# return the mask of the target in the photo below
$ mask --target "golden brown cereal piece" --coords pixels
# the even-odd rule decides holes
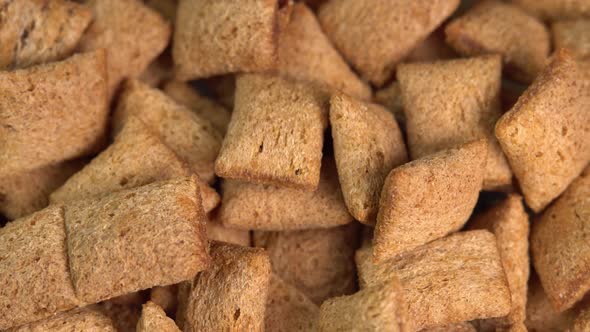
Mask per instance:
[[[327,99],[324,91],[312,85],[283,79],[275,76],[256,74],[246,74],[237,77],[234,111],[222,146],[215,164],[215,171],[218,176],[260,183],[288,186],[312,191],[316,189],[319,183],[324,131],[327,125]]]
[[[458,52],[464,55],[470,56],[493,53],[502,55],[506,71],[513,79],[524,82],[531,82],[545,66],[550,48],[550,37],[547,29],[541,21],[529,15],[517,6],[496,0],[486,0],[478,3],[465,14],[452,21],[445,29],[448,43]]]
[[[373,241],[375,262],[382,262],[398,254],[461,229],[468,219],[477,201],[482,182],[486,159],[486,143],[481,139],[456,148],[448,149],[408,163],[392,170],[386,179],[381,194],[379,211]]]
[[[590,0],[563,0],[559,1],[551,0],[510,0],[515,4],[520,6],[530,13],[543,19],[553,21],[551,20],[585,17],[590,17]]]
[[[539,212],[564,191],[570,182],[578,176],[590,160],[590,120],[588,109],[590,102],[590,93],[586,93],[587,86],[584,82],[583,74],[567,51],[562,50],[557,52],[546,69],[524,93],[513,108],[502,116],[496,124],[495,133],[517,179],[527,203],[534,211]]]
[[[363,78],[370,81],[377,86],[381,86],[388,81],[398,62],[406,56],[455,10],[459,4],[459,0],[416,0],[412,1],[398,0],[381,0],[368,2],[355,0],[330,0],[320,7],[318,17],[323,29],[336,47],[343,55],[361,74]]]
[[[512,194],[503,202],[476,217],[470,225],[470,229],[486,229],[495,234],[502,263],[511,293],[512,310],[508,316],[487,321],[486,323],[498,328],[523,323],[526,315],[527,285],[529,277],[529,248],[528,244],[529,228],[528,216],[522,203],[522,198],[518,195]]]
[[[320,180],[317,190],[311,192],[297,189],[261,184],[255,184],[231,180],[224,180],[221,187],[222,195],[222,203],[219,210],[219,220],[224,226],[240,229],[251,229],[273,231],[295,230],[333,227],[349,223],[354,220],[347,210],[339,183],[335,164],[332,158],[324,158],[322,165]]]
[[[590,224],[590,169],[572,183],[556,202],[546,210],[540,218],[533,223],[531,233],[531,251],[534,265],[546,293],[554,308],[560,312],[571,307],[580,300],[590,288],[590,279],[588,275],[590,268],[588,261],[590,254],[590,246],[586,240],[587,231],[586,225]]]
[[[206,182],[212,182],[214,178],[213,165],[221,145],[222,136],[209,121],[200,117],[185,107],[177,103],[161,91],[150,87],[136,80],[127,81],[122,94],[119,99],[119,103],[113,118],[113,125],[116,131],[120,130],[128,117],[134,115],[141,119],[146,125],[160,136],[166,145],[170,147],[179,157],[188,162],[189,166]]]
[[[408,317],[407,306],[403,297],[403,290],[396,278],[392,280],[373,287],[364,289],[352,295],[332,298],[323,302],[320,309],[319,326],[318,331],[322,332],[341,331],[381,331],[398,332],[413,331],[412,326],[411,317]]]
[[[571,20],[554,22],[551,27],[553,37],[553,41],[556,49],[565,48],[569,49],[575,57],[584,60],[590,60],[590,19],[579,19],[577,20]]]
[[[438,60],[455,58],[457,55],[448,45],[445,41],[444,32],[441,27],[433,32],[423,41],[416,46],[409,55],[405,58],[404,62],[430,62]]]
[[[2,17],[2,29],[0,29],[0,69],[22,68],[41,63],[54,61],[63,59],[71,54],[79,40],[92,18],[90,10],[84,6],[69,1],[57,0],[48,1],[44,0],[22,0],[18,1],[4,1],[0,10]]]
[[[24,172],[94,152],[98,145],[102,143],[107,123],[108,109],[106,93],[105,51],[75,55],[64,61],[36,66],[21,70],[0,72],[0,161],[0,177]]]
[[[164,310],[167,314],[172,314],[176,311],[178,303],[177,295],[178,291],[178,287],[175,283],[174,285],[162,286],[157,286],[153,287],[150,291],[150,301],[154,303]]]
[[[172,51],[177,79],[184,81],[235,72],[254,72],[270,70],[276,68],[277,58],[277,20],[278,0],[202,0],[198,1],[188,0],[179,0],[176,21],[176,26]]]
[[[225,134],[232,114],[222,106],[218,104],[214,101],[201,95],[187,84],[179,81],[170,81],[164,85],[164,92],[177,102],[187,107],[201,117],[210,121],[213,126],[221,133]]]
[[[2,283],[0,290],[0,330],[46,318],[56,313],[75,308],[81,304],[75,295],[68,267],[66,248],[66,235],[64,227],[63,209],[59,206],[53,206],[9,223],[0,229],[0,279]]]
[[[393,114],[400,127],[405,128],[406,121],[403,106],[400,84],[396,80],[387,86],[377,91],[376,91],[374,100],[383,106]]]
[[[265,331],[270,332],[278,332],[299,331],[303,332],[316,330],[317,321],[319,313],[319,307],[309,299],[295,287],[285,282],[274,274],[271,274],[265,313]]]
[[[240,229],[236,229],[224,226],[217,218],[212,219],[210,218],[207,223],[207,237],[211,240],[239,245],[244,246],[250,246],[250,234],[248,230]]]
[[[510,293],[499,255],[495,236],[487,231],[479,230],[457,233],[418,247],[413,250],[405,252],[379,265],[373,265],[371,247],[366,247],[358,250],[356,256],[360,288],[364,289],[389,281],[394,277],[398,277],[404,290],[403,295],[408,305],[409,316],[414,320],[416,330],[437,326],[479,319],[504,316],[510,312],[511,306]]]
[[[65,212],[69,265],[76,294],[81,300],[92,303],[119,295],[159,285],[173,284],[191,278],[197,272],[208,267],[209,261],[205,228],[205,217],[201,205],[201,199],[196,178],[156,182],[142,187],[120,191],[101,198],[74,201],[65,206]]]
[[[171,29],[168,23],[155,11],[145,5],[139,0],[87,0],[87,5],[93,9],[93,21],[81,41],[79,46],[81,50],[93,50],[103,48],[107,49],[108,61],[108,86],[109,96],[112,96],[124,79],[138,77],[148,66],[167,46],[171,35]]]
[[[419,332],[477,332],[477,330],[471,323],[467,322],[463,322],[461,323],[451,324],[440,326],[424,329],[423,329]]]
[[[10,175],[0,179],[0,212],[11,220],[19,218],[40,210],[48,205],[50,193],[61,186],[69,177],[80,169],[83,165],[82,160],[76,160],[43,167],[22,173]]]
[[[209,269],[198,274],[191,283],[191,287],[188,297],[183,330],[187,332],[206,331],[264,331],[265,309],[271,271],[270,262],[267,254],[261,249],[241,247],[214,242],[211,247],[212,265]]]
[[[575,311],[571,309],[559,313],[553,308],[542,287],[542,286],[535,273],[531,273],[531,277],[529,282],[527,304],[526,320],[525,324],[529,332],[541,332],[550,331],[552,332],[567,331],[572,325],[576,315]]]
[[[163,309],[156,304],[150,301],[148,301],[143,307],[141,316],[138,322],[136,332],[180,332],[180,330],[172,319],[166,316],[166,314]]]
[[[360,99],[366,100],[370,99],[371,93],[370,87],[356,76],[342,57],[334,48],[322,29],[313,12],[303,3],[288,4],[279,11],[279,23],[278,72],[283,75],[302,80],[315,81],[327,87],[338,90]]]
[[[319,229],[300,231],[276,232],[254,232],[254,245],[258,247],[264,247],[269,254],[274,272],[286,282],[296,287],[315,303],[319,305],[328,298],[352,293],[355,289],[356,280],[353,257],[358,241],[358,234],[356,224],[342,226],[326,229]]]
[[[362,102],[341,93],[337,93],[332,96],[330,103],[330,120],[333,145],[339,180],[347,207],[355,219],[366,224],[374,225],[379,205],[379,197],[385,178],[392,169],[409,161],[401,132],[393,115],[381,106]]]
[[[507,161],[493,133],[496,120],[501,116],[500,98],[501,64],[499,56],[484,56],[475,58],[451,60],[431,63],[409,64],[400,65],[397,73],[403,99],[409,150],[412,158],[416,159],[453,146],[484,137],[488,140],[488,158],[483,185],[484,189],[503,189],[511,184],[512,175]]]
[[[97,306],[92,305],[83,308],[71,310],[49,318],[20,327],[7,330],[7,332],[75,332],[81,331],[88,332],[118,332],[110,317],[109,317],[99,310]]]

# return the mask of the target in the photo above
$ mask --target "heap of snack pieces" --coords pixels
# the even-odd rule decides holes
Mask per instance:
[[[4,217],[0,231],[0,331],[324,331],[590,331],[590,221],[590,0],[478,0],[327,0],[303,1],[255,0],[0,0],[0,212]]]

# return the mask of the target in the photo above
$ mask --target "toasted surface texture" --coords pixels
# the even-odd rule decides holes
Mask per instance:
[[[254,232],[254,245],[258,247],[264,247],[270,258],[274,272],[286,282],[296,287],[315,303],[319,305],[328,298],[352,293],[356,286],[356,280],[353,256],[358,240],[356,224],[350,224],[333,228],[283,232]]]
[[[398,254],[456,231],[462,227],[469,217],[477,201],[482,182],[486,159],[486,144],[483,139],[433,154],[406,164],[392,170],[385,180],[380,200],[380,206],[373,238],[374,250],[373,254],[376,262],[382,262]]]
[[[330,88],[341,91],[355,97],[366,100],[370,98],[371,92],[369,85],[359,79],[328,39],[324,33],[314,13],[303,3],[288,4],[279,11],[279,20],[278,73],[303,80],[316,81]]]
[[[90,10],[83,6],[70,1],[56,0],[22,0],[18,1],[3,1],[0,13],[2,20],[0,32],[0,69],[22,68],[41,63],[60,60],[68,56],[72,53],[84,31],[90,22],[92,17]]]
[[[66,235],[64,227],[63,209],[59,206],[53,206],[12,222],[0,229],[0,279],[2,283],[0,290],[0,330],[46,318],[56,313],[74,308],[80,304],[75,294],[70,277],[66,249]]]
[[[584,60],[590,60],[590,19],[578,19],[576,20],[567,20],[554,22],[551,27],[553,37],[553,41],[556,49],[565,48],[569,49],[575,57]]]
[[[511,0],[511,2],[523,8],[532,14],[546,20],[551,20],[572,18],[585,17],[590,17],[590,0],[563,0],[559,1],[549,0]]]
[[[347,210],[339,184],[335,164],[332,159],[324,158],[318,188],[311,192],[298,189],[281,187],[272,185],[256,184],[232,180],[223,180],[222,185],[222,203],[219,210],[219,220],[223,225],[240,229],[251,229],[272,231],[293,230],[334,227],[352,222],[353,218]]]
[[[201,205],[196,178],[187,178],[176,180],[156,182],[142,187],[120,191],[101,198],[81,200],[69,203],[65,208],[65,215],[68,244],[68,255],[71,274],[76,293],[79,298],[90,303],[158,285],[172,284],[191,278],[198,271],[207,268],[209,261],[205,228],[205,217]]]
[[[397,73],[403,100],[409,149],[413,160],[444,149],[479,138],[486,138],[488,142],[488,158],[483,184],[485,189],[497,189],[511,185],[512,175],[507,161],[493,133],[496,121],[501,115],[500,97],[501,67],[500,56],[483,56],[482,57],[434,62],[400,65]]]
[[[299,331],[303,332],[316,330],[317,321],[319,312],[319,307],[309,299],[295,287],[285,282],[279,277],[274,274],[271,274],[266,305],[265,320],[265,332],[280,332]]]
[[[209,219],[207,222],[207,237],[211,240],[222,242],[230,243],[243,246],[250,246],[250,235],[249,230],[243,229],[238,229],[227,227],[221,224],[220,220],[216,218],[214,219]]]
[[[319,183],[324,131],[327,125],[327,99],[324,91],[308,84],[288,80],[274,76],[258,74],[244,74],[237,78],[234,109],[230,123],[218,157],[215,163],[215,173],[222,177],[269,184],[276,184],[310,190],[315,190]]]
[[[539,219],[533,223],[531,233],[531,247],[533,262],[547,296],[557,311],[562,311],[571,307],[580,300],[590,288],[590,280],[588,276],[590,269],[590,245],[586,239],[590,220],[590,170],[586,170],[579,178],[574,181],[557,201],[547,209]]]
[[[163,309],[156,304],[150,301],[143,305],[142,314],[138,322],[136,332],[180,332],[180,330],[172,319],[166,316],[166,314]]]
[[[176,21],[176,26],[172,51],[175,65],[176,77],[183,81],[236,72],[245,72],[264,71],[276,68],[277,56],[277,20],[278,0],[179,0]]]
[[[6,332],[76,332],[80,331],[89,332],[118,332],[110,318],[103,313],[95,306],[90,306],[72,310],[49,318],[23,326],[16,328],[10,329]]]
[[[480,230],[476,231],[462,232],[429,243],[399,255],[379,265],[374,265],[371,256],[371,246],[358,250],[356,256],[360,287],[363,289],[389,281],[397,275],[404,290],[403,295],[408,306],[408,315],[413,319],[415,330],[477,319],[503,316],[509,314],[511,307],[510,293],[499,255],[495,236],[487,231]]]
[[[459,0],[417,0],[413,1],[395,0],[381,0],[368,2],[355,0],[330,0],[320,7],[318,17],[323,29],[335,46],[343,55],[361,74],[363,78],[378,86],[382,86],[389,79],[395,68],[396,64],[406,56],[456,9],[459,4]]]
[[[79,48],[83,50],[93,50],[102,48],[106,49],[108,57],[108,86],[109,96],[112,96],[119,85],[124,79],[138,77],[148,66],[167,46],[171,35],[171,29],[168,23],[155,11],[148,7],[141,0],[87,0],[86,3],[93,11],[93,21],[81,40]]]
[[[330,103],[330,120],[333,145],[339,180],[347,207],[355,219],[367,224],[375,224],[379,203],[379,197],[386,175],[394,168],[406,162],[408,158],[402,134],[393,115],[382,107],[378,105],[365,103],[340,93],[332,96]]]
[[[556,53],[551,62],[519,99],[512,109],[503,115],[496,124],[495,133],[517,179],[527,203],[534,211],[539,212],[564,191],[570,182],[579,175],[590,160],[590,120],[588,109],[590,105],[590,95],[587,91],[589,75],[585,77],[569,53],[562,50]]]
[[[64,61],[36,66],[26,69],[0,72],[0,161],[0,176],[10,175],[31,170],[93,152],[102,141],[106,128],[108,111],[106,95],[105,55],[103,50],[73,56]]]
[[[119,131],[129,116],[134,115],[141,119],[146,125],[160,136],[166,145],[170,147],[177,155],[188,163],[192,170],[196,172],[204,181],[211,182],[214,178],[213,165],[221,144],[222,136],[208,120],[202,118],[187,108],[177,103],[161,91],[150,87],[136,80],[132,80],[127,82],[121,96],[113,118],[113,124],[115,131]]]
[[[550,50],[550,38],[548,30],[540,20],[528,14],[518,6],[496,0],[486,0],[480,2],[465,14],[451,22],[445,29],[447,41],[455,50],[464,55],[470,56],[493,53],[501,54],[506,65],[505,69],[513,79],[524,82],[531,82],[544,67]]]
[[[271,271],[270,262],[267,254],[262,249],[249,248],[218,243],[213,243],[211,248],[212,264],[211,268],[198,274],[191,282],[191,288],[188,296],[183,331],[189,332],[204,331],[264,331],[266,301]]]
[[[579,312],[574,320],[572,329],[570,329],[574,332],[580,332],[589,331],[590,329],[590,310],[586,304]]]
[[[547,297],[539,280],[536,274],[531,273],[531,277],[529,282],[527,302],[526,322],[525,323],[526,327],[530,332],[559,331],[565,331],[572,326],[576,314],[574,310],[566,310],[562,312],[558,312],[553,308],[551,303]]]

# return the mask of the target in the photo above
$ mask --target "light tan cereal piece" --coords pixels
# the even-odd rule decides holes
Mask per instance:
[[[539,212],[564,191],[570,182],[578,176],[590,160],[590,120],[590,112],[587,111],[590,104],[590,93],[586,93],[587,86],[584,82],[583,74],[568,52],[562,50],[557,52],[546,69],[524,93],[513,108],[502,116],[496,124],[495,133],[517,179],[527,203],[535,212]]]
[[[570,309],[559,313],[553,308],[543,289],[541,284],[536,275],[537,274],[531,273],[531,277],[529,282],[527,304],[527,311],[525,324],[529,332],[541,332],[550,331],[552,332],[567,331],[572,325],[576,315],[575,311]]]
[[[155,11],[145,5],[139,0],[86,0],[87,5],[93,10],[93,21],[81,40],[79,47],[82,50],[93,50],[103,48],[107,50],[108,60],[107,64],[108,78],[108,90],[110,99],[124,79],[138,77],[148,66],[167,46],[171,35],[170,25]]]
[[[324,158],[318,188],[313,192],[296,189],[262,184],[254,184],[240,181],[224,180],[221,185],[222,201],[219,211],[219,220],[224,226],[240,229],[251,229],[273,231],[295,230],[333,227],[349,223],[353,220],[346,207],[340,187],[335,164],[332,158]]]
[[[400,86],[399,82],[395,81],[387,86],[377,91],[376,90],[374,101],[383,106],[388,110],[394,115],[396,120],[400,127],[405,128],[406,121],[404,112],[403,108],[403,104]]]
[[[198,174],[205,182],[212,182],[214,178],[214,162],[221,145],[222,136],[209,121],[200,117],[187,108],[177,103],[161,91],[150,87],[136,80],[127,81],[122,94],[119,99],[119,103],[113,118],[113,125],[116,132],[120,130],[128,117],[134,115],[141,119],[146,125],[160,136],[164,142],[168,146],[180,157],[188,163],[192,170]]]
[[[534,265],[546,293],[554,308],[560,312],[571,307],[580,300],[590,288],[590,277],[586,277],[590,271],[590,266],[588,262],[590,254],[590,246],[586,240],[587,231],[586,227],[590,224],[590,169],[575,180],[554,204],[549,207],[538,220],[533,223],[531,233],[531,251]]]
[[[153,287],[150,291],[150,301],[154,303],[164,310],[167,314],[172,314],[176,311],[178,303],[177,297],[178,293],[178,287],[175,283],[174,285],[161,286],[157,286]]]
[[[80,169],[84,165],[80,159],[73,161],[68,161],[53,165],[46,166],[22,173],[15,174],[4,177],[0,180],[0,212],[11,220],[19,218],[40,210],[48,205],[50,193],[62,185],[69,177]]]
[[[209,260],[205,230],[205,217],[201,205],[201,201],[196,177],[176,180],[156,182],[142,187],[119,191],[103,197],[74,201],[65,206],[65,218],[68,246],[68,255],[71,275],[76,294],[82,300],[92,303],[119,295],[159,285],[173,284],[191,278],[197,272],[208,267]]]
[[[7,330],[7,332],[75,332],[79,331],[90,332],[118,332],[111,319],[97,308],[97,306],[92,305],[82,308],[76,309],[53,316],[47,319],[36,322],[20,327]]]
[[[362,102],[341,93],[337,93],[332,96],[330,103],[330,120],[333,145],[339,180],[347,207],[354,218],[366,224],[374,224],[376,219],[379,206],[379,197],[385,178],[392,169],[407,162],[408,158],[402,134],[393,115],[381,106]]]
[[[408,317],[407,306],[403,297],[403,290],[396,278],[377,286],[364,289],[352,295],[332,298],[323,302],[320,309],[319,326],[318,331],[322,332],[337,331],[379,331],[398,332],[413,331],[412,326],[412,318]]]
[[[98,305],[100,310],[106,315],[110,317],[116,328],[117,332],[136,332],[136,327],[141,315],[141,304],[127,305],[122,305],[117,303],[110,300],[102,302]]]
[[[168,21],[174,23],[176,19],[176,15],[178,0],[144,0],[145,4],[159,13]]]
[[[63,61],[42,65],[20,70],[0,72],[0,161],[0,177],[28,171],[94,152],[103,141],[107,124],[108,110],[106,90],[105,52],[101,51],[75,55]]]
[[[398,69],[398,79],[400,83],[405,115],[409,150],[413,160],[444,149],[476,139],[484,138],[488,140],[488,158],[483,185],[484,189],[501,189],[511,184],[512,176],[508,163],[493,133],[496,120],[501,116],[500,92],[501,74],[501,62],[499,56],[484,56],[475,58],[450,60],[431,63],[409,64],[400,65]]]
[[[371,98],[371,90],[367,83],[360,80],[337,51],[323,32],[315,15],[304,3],[294,3],[286,6],[279,11],[279,23],[278,70],[280,74],[302,80],[315,81],[327,87],[338,90],[360,99],[367,100]]]
[[[490,320],[486,323],[498,328],[523,323],[526,315],[527,285],[529,277],[529,248],[528,244],[529,228],[529,221],[520,196],[512,193],[503,202],[483,213],[476,216],[469,226],[472,229],[486,229],[495,234],[502,263],[511,293],[512,309],[509,316]]]
[[[156,304],[150,301],[148,301],[143,307],[141,316],[137,324],[136,332],[180,332],[180,330],[173,320],[167,316],[163,309]]]
[[[300,231],[276,232],[254,232],[254,245],[258,247],[264,247],[269,255],[272,263],[273,271],[286,282],[296,287],[315,303],[319,305],[325,300],[332,297],[350,294],[355,290],[356,279],[354,271],[354,252],[358,242],[358,234],[356,224],[342,226],[326,229],[319,229]]]
[[[211,240],[239,245],[244,246],[250,246],[250,234],[248,230],[231,228],[223,225],[221,223],[217,218],[212,219],[210,218],[207,223],[207,237]]]
[[[486,143],[481,139],[456,148],[448,149],[408,163],[392,170],[386,179],[381,194],[379,211],[373,240],[374,250],[373,255],[375,262],[382,262],[398,254],[461,229],[468,219],[477,201],[485,168],[486,156]]]
[[[590,19],[579,19],[575,20],[558,21],[553,23],[551,27],[554,45],[556,49],[565,48],[569,49],[575,57],[584,60],[590,60]]]
[[[478,319],[506,316],[511,310],[510,292],[502,266],[494,235],[484,230],[457,233],[407,251],[379,265],[374,265],[372,258],[371,247],[360,248],[357,252],[356,257],[360,287],[363,289],[387,282],[397,275],[404,290],[403,296],[408,304],[408,314],[414,321],[416,330]]]
[[[430,62],[438,60],[455,58],[457,55],[448,45],[445,41],[444,32],[442,29],[438,29],[433,32],[423,41],[416,46],[406,58],[404,62]]]
[[[310,331],[316,331],[317,320],[319,313],[319,307],[309,299],[295,287],[285,282],[274,274],[271,274],[266,305],[265,318],[265,332],[278,332],[299,331],[303,332]]]
[[[68,56],[72,53],[84,31],[92,19],[91,11],[84,6],[70,1],[56,0],[49,1],[41,0],[22,0],[18,1],[4,1],[0,12],[2,16],[2,28],[0,32],[0,69],[22,68],[41,63],[60,60]]]
[[[543,19],[552,21],[562,19],[585,17],[590,17],[590,0],[563,0],[559,1],[551,0],[511,0],[512,3],[520,6],[532,14]]]
[[[187,84],[179,81],[170,81],[164,85],[164,92],[177,102],[187,107],[201,117],[210,121],[213,126],[221,133],[225,134],[232,114],[222,106],[218,104],[214,101],[201,95]]]
[[[276,68],[277,60],[277,42],[278,26],[277,22],[278,0],[202,0],[198,1],[188,0],[179,0],[176,21],[176,26],[172,51],[177,79],[184,81],[236,72],[255,72],[264,71]]]
[[[9,223],[0,229],[0,279],[2,283],[0,290],[0,330],[46,318],[56,313],[75,308],[81,304],[75,295],[68,267],[66,248],[66,235],[64,228],[63,208],[59,206],[53,206]]]
[[[265,309],[271,271],[270,262],[267,254],[261,249],[213,243],[211,249],[213,264],[209,269],[198,274],[191,283],[191,288],[188,296],[183,331],[187,332],[206,331],[264,331],[265,317]]]
[[[543,23],[534,17],[529,15],[517,6],[497,0],[486,0],[478,3],[465,14],[457,18],[447,25],[445,30],[448,43],[459,53],[470,56],[493,53],[502,55],[505,66],[505,70],[513,79],[524,82],[531,82],[545,66],[550,48],[550,38],[548,30]]]
[[[381,86],[388,81],[394,70],[396,65],[447,18],[452,14],[459,4],[459,0],[417,0],[413,1],[397,0],[380,0],[369,2],[354,0],[330,0],[320,7],[318,17],[323,29],[336,47],[343,55],[361,74],[363,78],[370,81],[377,86]]]
[[[462,322],[460,323],[451,324],[424,329],[423,329],[419,332],[477,332],[477,330],[471,323],[467,322]]]
[[[323,143],[323,132],[327,125],[327,99],[324,91],[312,85],[288,80],[274,76],[257,74],[246,74],[237,77],[234,111],[222,146],[215,164],[215,171],[218,176],[254,182],[294,187],[313,191],[318,187]]]

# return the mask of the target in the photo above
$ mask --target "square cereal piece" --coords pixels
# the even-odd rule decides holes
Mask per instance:
[[[501,79],[501,62],[499,56],[484,56],[475,58],[441,61],[430,63],[405,64],[399,66],[397,75],[399,80],[404,108],[409,149],[412,158],[417,159],[440,150],[480,138],[488,138],[488,159],[483,183],[484,189],[495,190],[510,187],[512,180],[512,174],[507,161],[493,133],[496,121],[501,115],[500,95]]]
[[[227,133],[215,164],[215,173],[221,177],[259,183],[272,184],[292,187],[313,191],[319,186],[324,130],[327,126],[327,94],[313,85],[288,80],[275,76],[256,74],[244,74],[237,78],[234,109]]]
[[[148,7],[141,0],[87,0],[86,4],[93,10],[93,21],[81,40],[79,48],[84,51],[105,48],[108,56],[107,70],[108,74],[108,88],[110,99],[124,79],[138,77],[159,54],[165,49],[169,42],[171,33],[171,27],[157,12]]]
[[[553,22],[551,28],[554,44],[556,49],[565,48],[569,49],[576,58],[583,60],[590,60],[590,19],[579,19],[575,20],[568,20]]]
[[[265,331],[316,331],[317,320],[320,308],[295,287],[285,282],[279,277],[274,274],[271,274],[267,299],[265,317]]]
[[[460,232],[418,247],[395,257],[378,265],[373,264],[371,247],[366,247],[357,251],[356,257],[360,288],[363,289],[389,282],[397,276],[403,288],[403,296],[408,304],[409,317],[414,321],[414,330],[478,319],[505,316],[510,312],[511,306],[510,293],[498,250],[495,236],[487,231],[479,231]]]
[[[175,65],[176,78],[183,81],[236,72],[251,72],[264,71],[276,68],[277,58],[277,22],[278,0],[179,0],[172,53]]]
[[[89,303],[93,303],[109,298],[158,285],[172,284],[191,278],[197,272],[208,267],[209,260],[205,230],[205,219],[196,179],[186,179],[158,182],[138,188],[124,190],[99,198],[94,198],[72,202],[65,206],[65,218],[68,243],[68,255],[73,284],[80,299]]]
[[[7,332],[66,332],[73,331],[96,332],[117,332],[115,325],[111,318],[102,312],[98,306],[91,305],[86,307],[72,310],[26,325],[7,330]]]
[[[590,94],[587,90],[590,77],[585,77],[575,61],[568,52],[562,50],[557,52],[546,69],[524,93],[511,110],[503,115],[496,124],[495,133],[517,179],[527,203],[535,212],[539,212],[564,191],[570,182],[579,175],[590,160],[590,111]]]
[[[586,228],[590,223],[590,169],[587,169],[578,179],[574,180],[565,192],[542,215],[532,226],[531,233],[531,250],[533,262],[547,296],[555,309],[560,312],[570,308],[584,296],[590,288],[590,262],[590,246],[586,239],[587,232]]]
[[[379,211],[373,239],[374,250],[373,255],[376,263],[382,262],[398,254],[456,231],[463,227],[471,214],[478,198],[484,173],[487,153],[485,140],[470,142],[457,148],[448,149],[408,163],[392,170],[386,179],[381,194]]]
[[[358,229],[356,223],[342,226],[325,229],[316,229],[300,231],[270,232],[254,232],[254,246],[265,248],[272,262],[273,271],[286,282],[296,287],[315,303],[319,305],[328,298],[352,293],[356,287],[356,278],[354,270],[354,252],[358,242]]]
[[[491,319],[480,322],[480,325],[488,326],[492,329],[503,328],[516,324],[523,324],[526,316],[527,285],[529,277],[529,247],[528,243],[529,231],[529,219],[522,202],[522,197],[516,194],[511,194],[502,202],[481,214],[477,215],[469,225],[469,229],[486,229],[495,234],[503,268],[505,272],[511,293],[512,307],[510,314],[505,317]]]
[[[330,120],[333,145],[339,180],[347,207],[355,219],[366,224],[375,224],[379,205],[379,197],[385,178],[392,169],[408,161],[406,149],[400,129],[393,115],[381,106],[376,104],[365,103],[341,93],[337,93],[332,96],[330,103]]]
[[[134,115],[144,122],[149,128],[160,136],[165,144],[171,148],[177,155],[188,163],[192,170],[198,174],[205,182],[212,182],[215,178],[213,166],[221,145],[222,136],[214,127],[211,122],[201,117],[184,106],[177,103],[160,90],[152,88],[137,80],[129,80],[126,84],[119,99],[118,105],[113,117],[113,125],[115,133],[119,131],[129,116]]]
[[[324,158],[318,188],[314,191],[308,191],[271,185],[258,184],[232,180],[223,180],[221,185],[222,197],[222,203],[219,210],[219,220],[224,226],[246,230],[250,229],[270,231],[278,231],[297,230],[313,228],[327,228],[347,224],[354,220],[347,210],[339,183],[335,163],[331,158]]]
[[[0,161],[0,177],[28,171],[55,163],[92,153],[103,142],[109,113],[106,92],[106,60],[104,50],[94,52],[74,55],[66,60],[13,71],[0,71]]]
[[[141,316],[137,324],[136,332],[140,332],[180,332],[180,330],[173,320],[167,316],[163,309],[156,304],[150,301],[143,305],[142,312]]]
[[[455,19],[446,26],[445,30],[447,42],[458,52],[464,55],[470,56],[493,53],[502,55],[505,66],[505,70],[513,79],[523,82],[532,82],[545,65],[550,49],[550,38],[549,33],[543,22],[528,14],[517,6],[497,0],[486,0],[478,3],[463,15]]]
[[[559,1],[551,0],[511,0],[511,2],[521,7],[533,15],[547,21],[553,21],[563,19],[586,17],[590,16],[590,0],[563,0]]]
[[[395,70],[395,66],[448,17],[455,11],[459,4],[459,0],[378,0],[374,1],[342,0],[330,0],[320,7],[318,17],[323,29],[335,46],[343,55],[361,74],[363,78],[378,86],[383,86],[389,79]]]
[[[368,84],[359,79],[331,43],[323,31],[314,13],[303,3],[294,3],[286,6],[279,11],[279,21],[278,72],[282,75],[302,80],[315,81],[335,90],[339,90],[363,100],[368,100],[371,96],[371,90]]]
[[[7,1],[2,3],[2,28],[0,32],[0,69],[22,68],[37,64],[64,59],[72,53],[84,31],[92,19],[92,13],[87,7],[70,1],[56,0],[49,1],[37,0],[21,0],[19,1]]]
[[[236,246],[214,242],[211,247],[212,265],[209,269],[198,274],[190,283],[190,288],[186,302],[186,311],[180,314],[184,317],[183,331],[189,332],[206,331],[245,331],[260,332],[264,331],[265,321],[265,311],[271,271],[270,262],[267,254],[261,249]]]
[[[76,297],[69,272],[66,245],[66,233],[64,229],[64,223],[63,210],[61,206],[53,206],[9,223],[0,230],[0,279],[2,283],[0,290],[0,330],[24,324],[49,317],[56,313],[74,308],[82,304]]]

